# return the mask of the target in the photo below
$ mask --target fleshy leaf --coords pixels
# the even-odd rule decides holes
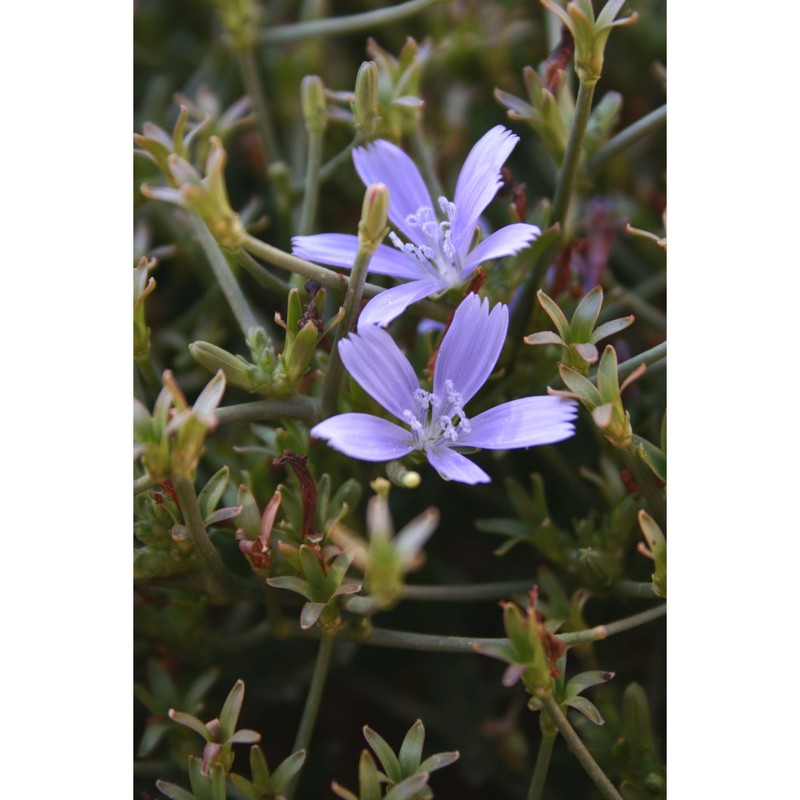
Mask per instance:
[[[393,783],[397,783],[402,780],[404,772],[401,768],[396,755],[392,749],[382,736],[368,726],[364,726],[363,733],[368,743],[378,758],[386,775]]]
[[[422,722],[418,718],[408,731],[401,746],[399,754],[399,763],[403,774],[408,775],[413,774],[419,768],[422,755],[422,751],[425,739],[425,729]]]

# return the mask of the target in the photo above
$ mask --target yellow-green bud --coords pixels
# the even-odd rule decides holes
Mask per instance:
[[[307,131],[311,133],[322,134],[327,124],[327,105],[324,85],[321,79],[315,75],[308,75],[301,81],[301,101],[303,114]]]
[[[355,100],[353,106],[356,130],[366,138],[373,136],[377,128],[378,118],[378,94],[379,72],[377,64],[371,60],[362,63],[357,75],[355,87]]]
[[[358,227],[359,246],[361,250],[368,251],[373,254],[388,232],[387,223],[389,196],[388,188],[382,183],[372,184],[367,188],[362,206],[361,220]]]

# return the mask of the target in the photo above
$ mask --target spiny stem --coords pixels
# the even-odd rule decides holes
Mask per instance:
[[[545,708],[557,726],[560,732],[567,742],[568,746],[602,794],[609,800],[623,800],[623,799],[606,775],[595,761],[561,710],[550,692],[539,695]]]
[[[598,150],[590,160],[587,167],[589,173],[595,173],[608,161],[635,143],[664,125],[667,118],[667,107],[665,103],[664,105],[648,114],[615,135]]]
[[[210,540],[206,530],[193,482],[185,477],[176,477],[174,483],[184,520],[189,530],[193,544],[210,577],[212,599],[218,603],[224,603],[228,601],[231,595],[233,587],[233,578],[224,566],[216,549]]]
[[[299,235],[309,235],[313,230],[317,206],[323,143],[324,137],[322,131],[310,131],[303,200],[298,231]]]
[[[192,222],[195,231],[221,289],[245,337],[251,328],[259,326],[259,322],[250,307],[231,269],[226,257],[203,221],[193,215]]]
[[[259,74],[255,48],[249,48],[244,50],[236,51],[245,90],[251,101],[256,116],[257,128],[265,154],[265,161],[268,167],[270,163],[281,160],[277,138],[267,100]]]
[[[428,7],[446,0],[410,0],[396,6],[355,14],[307,22],[277,26],[265,30],[261,36],[261,41],[268,45],[281,44],[316,37],[356,33],[377,26],[400,21]]]
[[[321,408],[323,417],[329,416],[335,412],[343,367],[338,345],[343,337],[352,330],[359,310],[369,263],[372,256],[372,251],[359,248],[352,269],[344,302],[345,315],[338,326],[322,391]]]
[[[302,716],[295,740],[292,753],[302,749],[308,751],[309,745],[317,716],[335,642],[335,635],[327,634],[322,634],[311,682]],[[298,772],[290,785],[284,793],[287,800],[292,800],[296,789],[300,773]]]
[[[294,419],[311,420],[317,412],[316,402],[303,396],[299,396],[284,400],[272,399],[221,407],[214,412],[219,424],[251,422],[267,420]]]
[[[327,288],[342,291],[348,282],[346,276],[292,255],[247,234],[244,238],[243,245],[244,249],[256,257],[264,260],[280,268],[303,276],[318,282]],[[429,301],[421,301],[408,308],[408,313],[445,322],[453,309],[445,304]],[[381,287],[366,282],[363,291],[364,296],[371,298],[385,290]]]
[[[542,738],[540,742],[537,758],[527,798],[527,800],[541,800],[556,736],[542,733]]]

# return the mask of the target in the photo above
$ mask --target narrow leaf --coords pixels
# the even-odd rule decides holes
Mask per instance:
[[[427,784],[429,776],[425,773],[421,773],[408,777],[393,787],[385,796],[384,800],[409,800],[417,795]]]
[[[174,784],[160,780],[156,780],[156,787],[164,794],[172,800],[195,800],[194,794]]]
[[[569,698],[576,697],[589,688],[609,681],[614,677],[614,673],[605,671],[595,670],[591,670],[580,674],[573,677],[567,684],[565,690],[565,695]]]
[[[421,763],[417,770],[429,773],[443,768],[453,763],[459,759],[460,755],[459,751],[451,751],[434,754]]]
[[[306,757],[306,751],[301,749],[288,757],[276,768],[272,778],[272,791],[276,794],[280,794],[284,792],[295,775],[299,772],[303,765]]]
[[[168,715],[173,721],[198,733],[207,742],[211,742],[211,736],[205,724],[192,715],[169,708]]]
[[[416,772],[420,765],[425,737],[425,729],[422,722],[418,718],[408,731],[401,746],[399,754],[399,762],[403,775],[410,775]]]
[[[396,755],[390,746],[377,732],[365,725],[362,730],[365,738],[372,749],[378,758],[386,775],[393,783],[397,783],[402,780],[404,773],[401,768]]]
[[[570,341],[574,343],[584,343],[593,341],[592,334],[603,303],[603,292],[601,286],[596,286],[582,298],[573,315],[570,327]]]
[[[566,317],[558,304],[543,291],[539,290],[536,295],[541,305],[555,325],[561,338],[566,341],[569,339],[570,331],[570,326]]]
[[[590,701],[583,697],[575,697],[566,701],[565,704],[580,712],[596,725],[603,725],[604,721],[597,708]]]
[[[235,732],[244,696],[244,683],[241,679],[237,680],[227,697],[223,706],[220,716],[220,725],[222,733],[222,741],[224,742],[231,738]]]
[[[314,626],[322,613],[326,607],[326,603],[309,602],[304,605],[301,611],[300,625],[303,630],[307,630]]]
[[[198,500],[203,518],[205,518],[212,513],[217,506],[227,486],[229,475],[229,467],[224,466],[214,474],[205,485],[198,495]]]
[[[297,577],[293,576],[280,576],[273,578],[268,578],[266,582],[273,588],[286,589],[300,594],[308,600],[313,600],[313,595],[308,582]]]

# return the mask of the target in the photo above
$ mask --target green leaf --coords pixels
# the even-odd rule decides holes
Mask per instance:
[[[563,381],[567,388],[579,398],[587,408],[592,409],[603,403],[600,393],[596,387],[585,377],[575,370],[562,364],[559,367],[559,372]]]
[[[566,340],[573,343],[588,343],[593,341],[592,334],[603,303],[603,292],[601,286],[596,286],[581,299],[573,315],[570,325],[569,334],[570,338]]]
[[[161,780],[157,780],[156,783],[157,788],[164,794],[172,800],[195,800],[194,794],[174,784]]]
[[[350,791],[345,788],[341,786],[334,780],[331,785],[331,788],[334,793],[343,800],[359,800],[359,797]]]
[[[170,728],[166,722],[152,722],[145,730],[142,736],[137,753],[140,756],[146,756],[153,752]]]
[[[312,596],[309,599],[317,601],[327,601],[330,597],[331,593],[327,591],[327,582],[321,566],[314,552],[307,545],[301,545],[299,549],[299,556],[301,568],[304,576],[310,587]]]
[[[320,616],[327,606],[327,603],[315,602],[311,602],[304,604],[301,612],[300,621],[300,625],[303,630],[307,630],[314,626],[318,620]]]
[[[311,602],[313,599],[313,594],[307,581],[294,576],[279,576],[267,579],[267,584],[274,588],[285,589],[292,591],[301,595]]]
[[[244,683],[241,679],[237,680],[227,697],[223,706],[220,716],[220,725],[222,733],[222,741],[224,742],[230,739],[235,732],[244,696]]]
[[[384,800],[410,800],[416,796],[427,784],[429,776],[425,773],[410,776],[393,787],[385,796]],[[361,799],[366,800],[366,798]]]
[[[591,338],[591,342],[596,343],[601,340],[620,332],[628,327],[634,322],[635,318],[632,314],[629,316],[615,319],[602,324],[593,331]]]
[[[213,741],[205,724],[194,716],[186,713],[170,709],[168,715],[173,721],[198,733],[207,742]]]
[[[543,291],[539,290],[536,295],[541,305],[554,324],[562,340],[569,341],[570,333],[570,326],[566,317],[558,304]]]
[[[432,755],[423,761],[418,767],[418,771],[429,773],[443,768],[453,763],[459,759],[460,753],[457,751],[439,753]]]
[[[399,761],[401,770],[404,775],[411,775],[416,772],[420,765],[425,737],[425,729],[422,722],[418,718],[408,731],[404,739],[399,752]]]
[[[347,553],[342,553],[330,564],[328,575],[325,581],[326,598],[332,596],[340,586],[349,567],[353,557]]]
[[[260,787],[266,786],[270,779],[270,773],[267,761],[261,748],[257,745],[250,748],[250,760],[251,774],[255,786]]]
[[[575,676],[566,684],[565,691],[565,697],[569,698],[576,697],[589,688],[609,681],[614,678],[614,673],[600,670],[594,670],[581,673]]]
[[[379,775],[374,760],[366,749],[362,751],[359,763],[359,772],[360,800],[380,800],[381,792]]]
[[[571,707],[580,712],[596,725],[603,725],[604,721],[597,708],[587,699],[583,697],[574,697],[564,702],[566,706]]]
[[[212,667],[197,677],[186,692],[184,698],[184,705],[194,711],[200,707],[201,701],[210,688],[217,680],[219,676],[218,670]]]
[[[306,757],[306,751],[301,749],[288,757],[276,768],[272,778],[272,789],[275,794],[280,794],[284,792],[295,775],[299,772],[303,765]]]
[[[362,730],[365,738],[372,749],[378,758],[386,775],[392,783],[397,783],[402,780],[404,773],[401,768],[396,755],[387,742],[377,732],[365,725]]]
[[[216,508],[228,484],[229,475],[230,469],[226,466],[222,466],[209,480],[198,495],[198,502],[204,519],[210,515]]]
[[[524,342],[529,345],[539,345],[552,344],[562,346],[566,344],[557,333],[550,331],[541,331],[529,335],[524,338]]]
[[[634,442],[638,456],[650,469],[657,478],[666,484],[667,480],[667,464],[666,457],[663,451],[648,441],[638,436],[634,438]]]
[[[616,353],[614,349],[611,345],[607,345],[604,351],[599,364],[597,374],[597,388],[602,399],[601,402],[612,403],[618,400],[620,395],[618,376],[618,365]]]

